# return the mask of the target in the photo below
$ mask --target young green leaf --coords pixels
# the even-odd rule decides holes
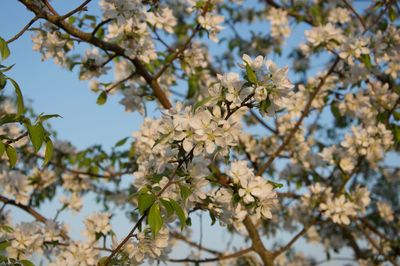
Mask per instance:
[[[5,146],[4,143],[0,141],[0,157],[4,154],[5,150]]]
[[[8,247],[10,246],[10,242],[6,240],[5,240],[1,242],[0,243],[0,250],[4,250]]]
[[[16,165],[18,157],[17,159],[17,153],[14,147],[10,145],[6,145],[6,153],[8,157],[10,165],[10,168],[14,167]]]
[[[138,207],[141,214],[143,215],[146,210],[151,206],[152,206],[155,200],[155,195],[151,193],[142,193],[144,194],[140,194],[138,198]]]
[[[248,63],[246,61],[246,72],[248,79],[251,83],[256,84],[258,83],[257,77],[254,71]]]
[[[194,112],[199,108],[209,102],[212,98],[213,97],[208,97],[200,101],[196,102],[196,103],[193,108],[193,112]]]
[[[45,131],[42,125],[43,124],[37,123],[39,124],[31,125],[27,125],[27,128],[30,139],[34,148],[35,152],[38,152],[40,149],[43,143],[45,135]]]
[[[0,74],[0,90],[2,90],[6,85],[7,81],[7,77],[1,73]]]
[[[27,260],[20,260],[20,263],[24,266],[35,266],[31,261]]]
[[[363,54],[361,57],[361,59],[367,69],[371,70],[373,66],[371,60],[370,55],[366,54]]]
[[[183,200],[185,200],[190,196],[192,192],[189,187],[184,185],[180,185],[180,194]]]
[[[48,115],[41,115],[38,119],[38,121],[42,122],[52,118],[61,118],[63,117],[57,114],[50,114]]]
[[[164,199],[160,198],[160,201],[163,205],[167,211],[168,216],[172,215],[174,213],[174,209],[172,205],[168,199]]]
[[[21,115],[25,110],[23,98],[21,90],[18,84],[13,79],[9,78],[7,78],[13,85],[15,89],[15,91],[17,95],[17,103],[18,115]]]
[[[187,99],[193,98],[199,90],[200,89],[198,77],[194,75],[191,75],[188,80],[188,88]]]
[[[53,144],[51,140],[49,138],[46,142],[45,155],[43,165],[45,165],[51,160],[53,152]]]
[[[0,119],[0,125],[5,125],[3,124],[18,122],[22,121],[22,119],[18,114],[11,113],[3,115]]]
[[[124,145],[129,138],[130,137],[125,137],[127,138],[124,138],[118,141],[115,145],[115,147],[118,147]]]
[[[106,103],[107,97],[107,93],[104,91],[102,91],[98,97],[96,103],[99,105],[104,105]]]
[[[10,50],[9,50],[7,42],[2,38],[0,36],[0,50],[1,60],[5,60],[10,54]]]
[[[163,220],[160,212],[160,208],[158,204],[153,204],[150,209],[148,217],[148,223],[154,236],[159,232],[162,227],[163,223]]]
[[[176,213],[179,219],[181,225],[181,229],[183,229],[185,227],[186,223],[186,216],[184,210],[182,208],[175,200],[171,199],[170,198],[170,202]]]

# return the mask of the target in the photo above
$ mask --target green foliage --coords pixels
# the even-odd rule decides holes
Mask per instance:
[[[159,232],[162,227],[163,223],[163,221],[160,210],[160,206],[156,203],[154,203],[151,207],[149,212],[147,222],[150,227],[153,234],[154,235],[155,235]]]
[[[48,139],[46,142],[45,151],[45,155],[43,165],[49,164],[47,163],[51,160],[53,153],[53,144],[51,140],[52,139]]]
[[[124,145],[126,143],[129,138],[130,137],[126,137],[118,141],[115,145],[115,147],[119,147]]]
[[[183,229],[185,227],[186,223],[186,216],[184,211],[180,205],[174,200],[173,199],[169,199],[170,202],[172,206],[180,221],[181,229]]]
[[[13,79],[9,78],[7,78],[13,85],[15,89],[15,92],[17,96],[17,103],[18,115],[19,115],[23,114],[25,110],[23,98],[21,90],[19,86]]]
[[[2,157],[2,155],[3,155],[5,151],[5,147],[4,143],[0,141],[0,157]]]
[[[212,97],[209,97],[205,98],[200,101],[196,102],[194,106],[193,107],[193,112],[196,112],[197,109],[203,106],[209,102],[211,99],[212,101]]]
[[[180,189],[180,194],[183,200],[186,200],[192,193],[191,189],[187,186],[181,184],[179,185]]]
[[[257,84],[258,82],[257,77],[254,71],[248,63],[246,61],[246,73],[248,81],[254,84]]]
[[[187,99],[191,99],[192,98],[197,94],[200,89],[199,81],[197,76],[195,75],[191,75],[188,80],[188,86]]]
[[[0,37],[0,52],[1,60],[4,60],[8,58],[10,54],[10,51],[6,42],[3,38]]]
[[[368,54],[364,54],[361,56],[361,60],[364,64],[367,69],[371,70],[373,67],[370,56]]]
[[[104,91],[102,91],[98,97],[96,103],[99,105],[104,105],[106,103],[107,99],[107,93]]]
[[[10,145],[6,145],[6,153],[8,157],[10,166],[10,168],[14,167],[16,165],[18,158],[17,153],[15,148]]]
[[[40,149],[44,141],[45,135],[45,131],[42,124],[40,123],[38,123],[34,125],[27,125],[27,128],[30,139],[34,148],[35,152],[38,152]]]
[[[143,192],[139,194],[138,201],[138,206],[139,210],[142,215],[152,206],[155,201],[156,198],[154,194],[146,190],[146,192]]]

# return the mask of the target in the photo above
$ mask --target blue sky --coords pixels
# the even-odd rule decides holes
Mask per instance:
[[[142,119],[138,114],[125,112],[123,106],[118,103],[120,96],[110,96],[105,106],[100,106],[96,104],[97,95],[90,90],[86,81],[80,81],[76,72],[70,72],[57,66],[50,60],[42,62],[40,54],[32,51],[32,43],[30,39],[30,33],[26,33],[19,39],[11,44],[11,57],[5,62],[6,66],[15,63],[13,70],[8,74],[20,84],[25,99],[32,99],[31,104],[37,113],[55,113],[61,115],[62,119],[53,119],[51,123],[53,127],[58,133],[58,138],[69,140],[80,149],[95,144],[103,144],[106,148],[113,145],[118,140],[128,136],[140,126]],[[0,36],[7,40],[21,30],[33,16],[18,1],[6,1],[0,10]],[[204,226],[204,244],[219,249],[229,243],[230,237],[227,233],[223,233],[217,226],[211,227],[209,223],[208,214],[203,214]],[[82,226],[83,217],[98,208],[93,203],[93,197],[89,196],[86,200],[86,206],[81,214],[73,214],[66,212],[60,216],[60,220],[69,221],[73,237],[79,237]],[[113,221],[113,226],[120,238],[132,227],[123,216],[119,215]],[[60,14],[79,5],[82,1],[71,0],[67,1],[53,1]],[[304,27],[298,26],[295,34],[288,40],[287,51],[292,46],[296,45],[303,40],[302,34]],[[59,204],[50,204],[41,210],[45,216],[52,218]],[[195,232],[195,239],[199,238],[200,219],[196,214],[193,218],[193,228]],[[322,249],[305,249],[300,247],[305,243],[301,241],[295,246],[310,254],[322,253]],[[182,246],[178,251],[174,253],[174,258],[182,258],[187,252]],[[16,220],[31,219],[21,212],[16,210],[15,215]],[[93,1],[89,6],[90,10],[98,10],[97,1]],[[238,247],[245,246],[237,235],[234,242]],[[289,63],[283,59],[277,61],[281,66]],[[282,235],[281,239],[286,242],[287,236]],[[342,265],[333,263],[324,265]],[[246,30],[238,29],[245,34]]]

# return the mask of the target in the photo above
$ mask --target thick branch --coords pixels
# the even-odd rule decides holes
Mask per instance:
[[[94,36],[93,34],[81,31],[62,19],[62,17],[57,15],[52,15],[44,12],[32,2],[28,0],[18,0],[23,4],[30,10],[35,13],[37,17],[42,18],[52,23],[65,31],[74,37],[75,37],[82,41],[86,42],[102,49],[106,51],[113,51],[116,55],[125,57],[131,61],[134,65],[138,74],[143,77],[148,84],[152,89],[155,96],[159,101],[164,108],[168,109],[172,107],[172,106],[168,98],[158,83],[147,70],[140,60],[137,58],[131,58],[125,55],[125,50],[121,47],[115,44],[104,41]]]
[[[266,249],[262,241],[261,240],[256,227],[253,223],[250,217],[251,216],[246,216],[246,217],[243,222],[245,226],[252,241],[252,249],[259,255],[265,266],[271,266],[273,265],[274,255]]]

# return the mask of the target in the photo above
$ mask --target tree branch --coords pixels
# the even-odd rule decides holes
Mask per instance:
[[[29,28],[31,26],[39,19],[36,15],[29,23],[25,25],[21,31],[19,32],[13,37],[6,41],[8,43],[10,43],[16,40],[24,34]]]
[[[218,261],[235,258],[242,256],[254,250],[251,248],[247,248],[231,254],[218,256],[218,257],[213,258],[197,259],[199,260],[187,258],[185,259],[169,259],[170,262],[184,263],[187,262],[198,263],[196,264],[211,262]]]
[[[0,201],[7,205],[11,205],[19,208],[30,214],[32,216],[38,221],[44,224],[49,220],[45,218],[45,217],[35,210],[29,206],[18,203],[14,200],[9,199],[1,195],[0,196]],[[63,231],[60,231],[61,238],[62,236],[64,240],[68,240],[69,238],[67,234]]]
[[[113,51],[116,55],[124,57],[131,61],[134,65],[138,74],[144,78],[148,85],[152,88],[154,95],[165,109],[170,109],[172,105],[168,98],[160,86],[155,78],[150,74],[142,63],[138,58],[132,58],[128,57],[125,53],[125,49],[115,44],[107,42],[98,38],[94,36],[90,33],[84,32],[76,28],[67,22],[61,19],[62,17],[56,15],[52,15],[44,12],[32,2],[28,0],[18,0],[30,10],[35,13],[37,17],[42,18],[52,23],[65,31],[71,35],[83,41],[93,45],[100,48],[105,51]]]
[[[250,216],[247,215],[243,222],[245,226],[252,241],[252,249],[259,255],[265,266],[273,266],[273,261],[275,257],[272,253],[267,250],[261,240],[256,227],[253,223]]]
[[[265,171],[272,163],[275,159],[286,147],[290,142],[293,137],[299,128],[305,118],[308,114],[311,107],[313,101],[325,83],[326,80],[333,72],[340,60],[340,59],[338,56],[328,71],[322,79],[317,87],[311,95],[304,109],[300,118],[287,136],[283,142],[278,148],[271,156],[265,164],[261,165],[256,175],[261,176]]]

